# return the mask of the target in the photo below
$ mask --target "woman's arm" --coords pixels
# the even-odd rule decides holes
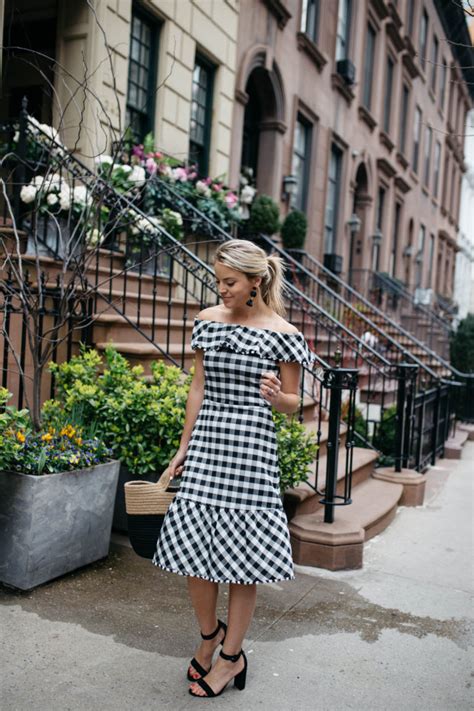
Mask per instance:
[[[300,378],[300,364],[296,362],[279,362],[281,380],[271,371],[264,373],[262,377],[261,394],[278,411],[289,414],[298,411],[300,400],[299,388]],[[269,389],[273,389],[273,394],[270,394]]]
[[[205,377],[203,365],[203,349],[196,349],[195,359],[194,364],[195,368],[187,399],[186,405],[185,420],[178,450],[171,460],[163,475],[166,473],[170,479],[181,474],[193,428],[197,418],[202,402],[204,394],[204,387]]]

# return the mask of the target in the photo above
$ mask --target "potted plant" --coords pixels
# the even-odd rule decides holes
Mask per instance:
[[[97,436],[64,420],[59,428],[49,427],[35,430],[28,410],[6,405],[12,394],[2,387],[0,393],[0,553],[0,582],[25,591],[108,555],[114,502],[120,463],[112,458],[112,453]]]
[[[286,250],[302,250],[305,242],[307,230],[307,220],[306,216],[302,211],[296,210],[292,210],[286,217],[283,222],[280,233],[283,245]]]
[[[113,528],[123,532],[128,531],[124,494],[124,483],[141,477],[145,481],[157,481],[178,448],[185,417],[186,403],[192,372],[184,378],[180,368],[157,361],[151,365],[152,375],[151,380],[147,379],[141,366],[133,366],[109,344],[103,358],[93,349],[82,348],[79,355],[60,365],[50,364],[56,383],[56,398],[44,404],[44,420],[54,426],[58,413],[85,422],[94,422],[98,434],[121,463],[119,478],[114,507]]]
[[[257,237],[261,234],[271,236],[278,232],[280,228],[279,213],[279,209],[277,204],[271,197],[264,195],[259,195],[253,202],[250,211],[250,217],[248,221],[247,229],[249,233]]]
[[[315,433],[307,432],[305,426],[294,415],[289,417],[284,413],[272,409],[272,415],[276,430],[278,457],[280,472],[280,492],[285,511],[289,521],[294,516],[298,500],[286,491],[309,479],[309,466],[314,462],[318,448]]]

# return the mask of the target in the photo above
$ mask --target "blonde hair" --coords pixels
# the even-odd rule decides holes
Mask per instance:
[[[257,276],[262,277],[260,288],[262,298],[265,304],[282,317],[286,317],[286,308],[284,302],[284,293],[286,289],[284,282],[284,260],[276,255],[267,255],[263,249],[250,240],[240,239],[231,239],[219,245],[214,255],[213,265],[216,261],[242,273],[250,279]]]

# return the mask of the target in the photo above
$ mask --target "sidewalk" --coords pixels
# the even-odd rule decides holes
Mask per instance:
[[[187,596],[186,578],[164,572],[134,554],[122,537],[114,535],[109,558],[28,593],[14,593],[0,586],[0,708],[4,711],[179,711],[209,704],[218,709],[326,711],[352,709],[359,711],[456,711],[474,708],[472,657],[473,548],[472,543],[474,455],[474,442],[467,442],[460,461],[442,460],[427,473],[427,489],[424,507],[400,509],[390,528],[366,544],[363,570],[334,572],[297,566],[297,581],[258,586],[257,610],[244,645],[250,663],[246,688],[242,693],[231,687],[218,699],[207,702],[194,699],[187,692],[186,668],[199,638]],[[221,585],[219,614],[224,615],[227,586]]]

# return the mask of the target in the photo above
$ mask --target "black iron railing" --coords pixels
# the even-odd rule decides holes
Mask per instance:
[[[70,187],[81,185],[88,191],[95,207],[99,205],[107,207],[107,220],[103,220],[101,210],[92,209],[87,213],[88,233],[97,230],[114,249],[91,248],[80,228],[80,220],[75,222],[71,216],[59,219],[43,211],[40,230],[36,214],[26,215],[23,205],[16,203],[19,212],[8,213],[8,222],[15,229],[22,224],[30,233],[33,254],[11,257],[36,270],[46,259],[40,255],[38,247],[41,243],[52,256],[50,263],[56,268],[66,261],[73,263],[92,307],[88,313],[88,341],[96,344],[98,328],[108,319],[116,324],[125,323],[133,328],[135,342],[148,343],[157,354],[186,370],[189,313],[218,301],[213,271],[188,245],[179,242],[141,210],[138,200],[116,192],[105,179],[98,177],[74,156],[63,150],[55,150],[54,169],[59,178],[67,180]],[[324,498],[328,520],[333,518],[334,506],[350,503],[357,368],[341,368],[328,362],[318,354],[316,359],[320,366],[315,370],[302,368],[299,419],[303,416],[309,395],[317,414],[317,437],[320,448],[316,457],[314,477],[309,485]],[[50,150],[41,150],[33,163],[24,152],[21,157],[24,179],[51,169]],[[303,294],[293,287],[289,297],[291,313],[309,317],[317,307],[308,303]],[[3,366],[7,383],[12,361],[20,351],[20,358],[27,357],[27,343],[22,343],[20,349],[14,350],[5,337]],[[338,450],[341,425],[341,410],[344,391],[346,395],[346,413],[345,454],[338,488],[338,476],[341,472],[341,458],[332,456]],[[7,293],[4,302],[4,322],[13,313],[10,306],[18,284],[7,278],[1,282]],[[139,219],[141,226],[138,230],[138,248],[130,249],[126,224],[132,210],[134,223]],[[52,289],[50,275],[43,270],[36,275],[46,291]],[[327,451],[323,483],[320,475],[321,449],[323,444]],[[30,134],[27,120],[25,130],[28,142],[35,142],[38,130]],[[50,238],[49,222],[55,226],[56,238]],[[14,182],[11,195],[18,194],[19,184]],[[71,345],[79,336],[73,327]],[[170,339],[177,331],[180,335],[178,342]],[[324,424],[328,417],[329,424],[326,434]]]

